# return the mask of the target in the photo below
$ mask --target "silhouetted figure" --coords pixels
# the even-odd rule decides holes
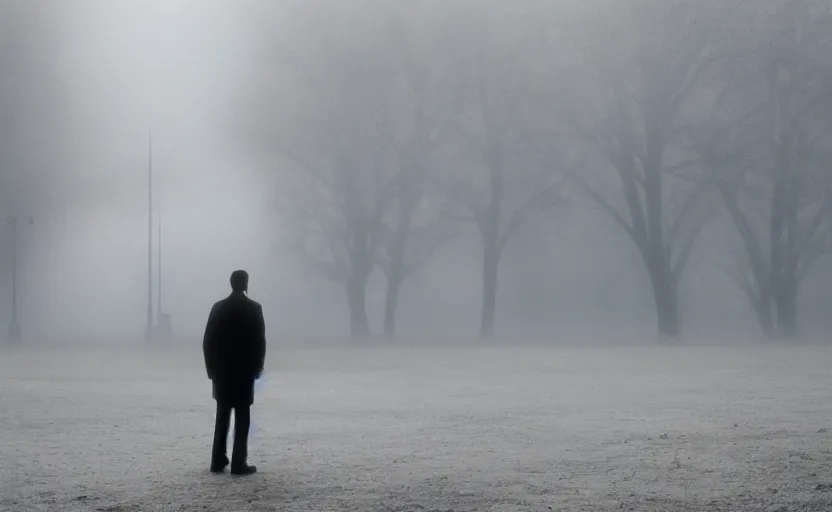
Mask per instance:
[[[264,318],[261,305],[247,297],[248,275],[245,271],[237,270],[232,273],[230,280],[232,293],[212,306],[207,323],[203,343],[203,350],[208,377],[212,380],[213,396],[217,403],[216,419],[210,470],[215,473],[222,472],[229,463],[226,448],[232,408],[235,414],[234,440],[231,467],[231,474],[250,474],[256,472],[256,467],[247,464],[247,446],[250,423],[250,408],[254,400],[254,382],[261,374],[264,367],[266,347]]]

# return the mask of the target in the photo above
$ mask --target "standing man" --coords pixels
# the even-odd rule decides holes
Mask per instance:
[[[216,419],[210,470],[214,473],[222,472],[229,463],[226,447],[232,408],[235,414],[233,451],[230,470],[232,474],[245,475],[255,473],[257,467],[247,464],[247,446],[250,423],[250,406],[254,403],[254,381],[260,377],[264,367],[266,347],[264,318],[261,305],[247,297],[249,275],[244,270],[237,270],[232,273],[230,280],[232,291],[229,296],[213,305],[207,322],[203,343],[204,358],[208,377],[212,380],[213,396],[217,403]]]

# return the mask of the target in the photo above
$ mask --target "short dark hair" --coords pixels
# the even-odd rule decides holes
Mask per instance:
[[[230,281],[232,290],[236,292],[240,292],[247,291],[249,276],[247,272],[243,270],[236,270],[231,274]]]

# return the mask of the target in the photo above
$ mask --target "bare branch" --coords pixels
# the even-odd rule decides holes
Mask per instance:
[[[638,245],[641,246],[643,242],[640,235],[608,201],[599,193],[579,176],[578,173],[571,171],[566,171],[567,175],[575,181],[579,187],[594,199],[603,210],[613,217]]]
[[[696,191],[689,195],[682,205],[676,218],[672,221],[667,238],[668,247],[676,240],[680,238],[684,238],[682,232],[686,223],[695,212],[697,207],[702,199],[706,197],[711,192],[704,186],[700,185]]]
[[[559,181],[550,184],[538,192],[534,193],[523,205],[514,210],[506,227],[503,233],[499,236],[497,244],[497,250],[501,253],[507,244],[512,235],[520,228],[530,211],[536,208],[549,205],[546,201],[551,201],[554,193],[563,187],[563,181]]]
[[[707,223],[714,216],[714,210],[710,209],[703,214],[701,214],[693,221],[691,226],[686,234],[681,240],[678,252],[675,259],[672,264],[672,271],[674,275],[675,282],[678,283],[686,267],[692,252],[695,242]]]

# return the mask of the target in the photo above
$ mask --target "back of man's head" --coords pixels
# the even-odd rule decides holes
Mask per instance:
[[[234,292],[246,292],[248,287],[249,276],[247,272],[243,270],[236,270],[231,274],[230,281],[231,287]]]

